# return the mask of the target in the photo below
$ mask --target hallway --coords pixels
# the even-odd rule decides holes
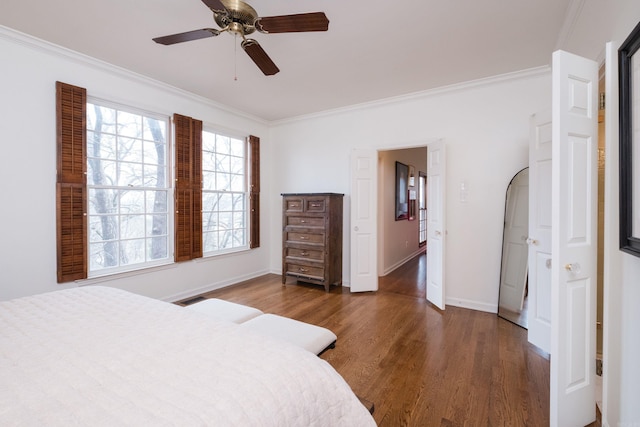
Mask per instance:
[[[385,276],[379,278],[378,283],[379,291],[394,293],[424,299],[426,298],[426,252],[422,252],[395,270]]]

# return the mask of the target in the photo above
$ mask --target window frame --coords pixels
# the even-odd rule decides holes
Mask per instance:
[[[90,227],[91,221],[90,202],[90,193],[92,188],[105,186],[99,186],[89,185],[88,175],[89,171],[89,155],[88,151],[89,143],[88,135],[94,130],[88,128],[88,118],[85,133],[87,139],[85,143],[86,157],[85,161],[86,173],[85,177],[87,206],[86,217],[87,234],[86,238],[87,278],[89,279],[142,270],[174,263],[174,217],[173,213],[174,207],[173,162],[174,157],[173,130],[171,119],[168,115],[156,112],[126,104],[116,102],[93,96],[87,96],[86,102],[87,106],[86,113],[88,117],[89,105],[97,105],[101,107],[113,109],[117,111],[141,116],[145,118],[149,118],[164,121],[166,134],[165,135],[165,185],[161,187],[136,187],[137,191],[158,190],[165,191],[167,196],[166,204],[167,208],[166,215],[167,226],[166,231],[166,247],[167,253],[165,258],[156,260],[147,260],[136,263],[103,268],[96,270],[91,270],[91,254]],[[123,186],[106,186],[115,190],[124,189]],[[115,241],[119,243],[125,240],[120,237]],[[152,213],[145,210],[144,216]],[[142,236],[146,243],[148,236]]]
[[[252,174],[251,151],[251,145],[248,136],[241,136],[237,132],[221,130],[214,126],[204,125],[202,131],[202,138],[203,142],[202,147],[202,179],[203,181],[201,199],[202,197],[202,250],[203,258],[213,258],[217,256],[246,251],[252,249],[251,244],[251,178]],[[243,215],[244,243],[240,246],[210,251],[206,251],[205,246],[205,233],[210,232],[205,227],[204,209],[205,203],[205,194],[224,194],[229,192],[217,190],[205,190],[204,186],[205,174],[204,162],[205,152],[204,146],[205,132],[217,137],[219,136],[241,141],[243,145],[243,155],[242,159],[243,167],[243,187],[242,192],[236,191],[230,192],[234,194],[242,194],[244,198]]]

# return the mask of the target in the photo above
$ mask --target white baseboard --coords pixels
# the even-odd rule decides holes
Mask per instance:
[[[162,298],[162,300],[170,302],[178,301],[199,295],[208,292],[226,287],[267,274],[271,274],[282,275],[281,271],[268,270],[249,273],[245,275],[239,276],[222,281],[209,284],[183,292],[175,294]],[[498,309],[497,304],[490,304],[461,298],[447,297],[445,303],[448,305],[480,311],[492,313],[497,313]],[[343,279],[343,287],[350,287],[350,281]],[[407,261],[420,253],[420,251],[405,260],[394,268],[398,267],[403,263]]]
[[[254,272],[244,275],[234,277],[223,281],[212,283],[196,288],[161,298],[163,301],[172,302],[179,301],[184,299],[229,286],[264,275],[269,273],[269,271],[263,271]]]
[[[380,275],[381,276],[385,276],[392,272],[423,252],[424,252],[424,248],[419,248],[418,250],[401,260],[386,268]]]
[[[446,305],[448,305],[480,311],[492,313],[498,313],[498,308],[497,304],[492,304],[459,298],[451,297],[447,297],[445,300]]]

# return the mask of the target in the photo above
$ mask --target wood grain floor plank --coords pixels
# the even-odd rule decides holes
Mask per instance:
[[[208,293],[203,296],[220,298],[328,328],[338,336],[336,347],[320,355],[343,376],[357,395],[374,403],[374,417],[379,426],[543,426],[549,425],[549,357],[528,343],[525,330],[495,315],[451,306],[442,312],[426,301],[424,296],[425,256],[421,255],[385,277],[380,278],[378,291],[374,293],[351,294],[348,288],[334,287],[327,293],[321,286],[290,283],[283,287],[279,275],[268,275]]]

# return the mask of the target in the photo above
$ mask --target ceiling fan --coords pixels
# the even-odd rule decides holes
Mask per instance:
[[[329,22],[324,12],[318,12],[266,17],[260,17],[256,11],[248,4],[240,0],[202,0],[204,4],[210,8],[213,13],[214,20],[221,29],[205,28],[176,34],[153,38],[156,43],[168,45],[216,36],[224,32],[236,34],[242,37],[241,47],[249,56],[265,75],[274,75],[280,71],[257,41],[246,36],[256,31],[267,34],[272,33],[304,32],[317,31],[327,31]]]

